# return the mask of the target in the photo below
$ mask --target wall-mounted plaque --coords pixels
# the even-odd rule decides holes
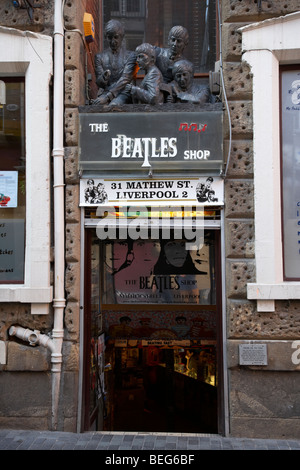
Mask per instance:
[[[268,365],[267,358],[267,344],[239,344],[239,365]]]

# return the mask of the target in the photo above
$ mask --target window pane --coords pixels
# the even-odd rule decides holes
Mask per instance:
[[[284,272],[286,280],[300,279],[300,172],[300,67],[296,70],[286,70],[282,72],[282,179],[283,213],[284,265]]]
[[[196,1],[189,0],[182,2],[182,0],[151,0],[149,3],[144,0],[119,0],[119,2],[108,0],[103,0],[104,12],[104,23],[106,23],[111,19],[116,19],[121,21],[125,28],[125,32],[126,46],[128,50],[134,50],[139,45],[145,42],[161,47],[167,47],[168,37],[169,32],[173,26],[182,25],[189,31],[189,43],[184,52],[184,56],[194,64],[196,73],[206,73],[214,69],[216,58],[216,4],[215,0],[208,0]]]
[[[26,204],[26,186],[25,163],[25,137],[24,132],[25,128],[24,109],[24,79],[11,79],[4,77],[0,78],[1,89],[0,120],[0,283],[24,283],[24,275],[25,226]]]

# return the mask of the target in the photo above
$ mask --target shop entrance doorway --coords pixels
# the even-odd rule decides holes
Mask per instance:
[[[156,346],[139,344],[123,347],[115,343],[110,354],[114,355],[114,367],[107,384],[111,394],[114,398],[110,405],[111,419],[111,427],[117,431],[175,432],[207,432],[218,433],[217,416],[216,349],[214,344],[189,347],[181,345],[172,346],[170,341],[158,341]]]
[[[196,250],[190,247],[185,240],[177,240],[172,237],[168,240],[121,240],[105,241],[99,240],[93,230],[86,230],[85,323],[84,416],[84,429],[121,431],[180,432],[191,433],[196,432],[219,433],[222,419],[221,395],[222,385],[221,311],[220,236],[219,230],[206,230],[202,245]]]

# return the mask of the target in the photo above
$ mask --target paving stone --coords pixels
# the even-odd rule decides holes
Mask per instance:
[[[0,430],[0,450],[82,450],[137,451],[146,450],[170,451],[181,450],[195,452],[205,450],[300,450],[300,441],[296,440],[258,439],[250,439],[225,437],[213,435],[209,436],[196,435],[164,434],[158,435],[154,434],[116,433],[90,433],[78,434],[74,433],[52,432]]]

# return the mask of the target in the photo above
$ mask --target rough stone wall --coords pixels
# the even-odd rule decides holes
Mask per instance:
[[[65,277],[66,299],[65,320],[64,381],[62,394],[61,427],[66,431],[76,431],[79,359],[80,283],[80,274],[81,266],[80,262],[81,216],[79,205],[78,141],[78,107],[87,104],[90,98],[95,98],[96,94],[93,64],[93,58],[99,47],[98,37],[96,36],[95,41],[86,46],[79,31],[83,32],[83,18],[85,12],[92,14],[95,24],[96,35],[99,31],[100,14],[98,10],[99,2],[92,0],[68,0],[65,5],[64,12],[64,18],[66,31],[65,36],[65,184],[66,232],[66,272]]]
[[[21,30],[27,30],[47,35],[52,35],[53,31],[53,24],[54,2],[45,0],[31,0],[32,7],[38,6],[38,8],[33,8],[33,12],[32,21],[25,9],[15,9],[11,0],[1,0],[0,5],[0,23],[2,26],[14,28]]]
[[[236,436],[284,438],[300,438],[300,409],[297,395],[299,376],[291,360],[293,339],[299,339],[300,315],[300,301],[277,301],[275,313],[257,313],[256,302],[247,300],[246,284],[255,281],[255,260],[254,245],[255,239],[254,206],[252,105],[252,84],[251,71],[247,63],[242,61],[241,36],[238,29],[246,24],[284,15],[300,10],[300,0],[292,0],[288,2],[281,0],[241,0],[222,0],[222,33],[224,78],[231,118],[232,140],[231,156],[225,186],[225,210],[227,321],[229,388],[230,433]],[[252,340],[260,341],[268,346],[268,366],[239,366],[238,345]],[[228,127],[227,129],[225,150],[228,147]]]

